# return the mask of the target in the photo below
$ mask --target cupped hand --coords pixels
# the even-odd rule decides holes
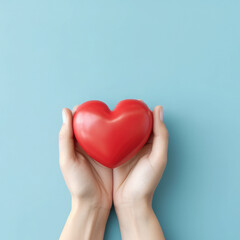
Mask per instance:
[[[163,122],[163,108],[160,106],[156,106],[153,111],[153,131],[148,141],[140,151],[131,159],[123,165],[113,169],[113,200],[115,208],[117,208],[133,206],[143,201],[151,204],[154,191],[156,188],[161,178],[165,168],[167,161],[168,137],[168,132]]]
[[[101,165],[86,154],[74,137],[72,125],[72,117],[77,106],[73,109],[73,113],[68,108],[64,108],[62,112],[63,118],[63,123],[61,129],[59,133],[59,159],[60,167],[66,183],[71,194],[73,200],[79,201],[98,208],[105,208],[110,209],[112,205],[112,170]]]

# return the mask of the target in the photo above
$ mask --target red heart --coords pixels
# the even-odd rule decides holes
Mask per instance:
[[[144,102],[138,100],[128,99],[118,103],[113,111],[110,110],[106,104],[98,100],[88,101],[80,105],[75,112],[73,119],[73,128],[75,137],[80,145],[88,155],[103,165],[110,168],[114,168],[124,163],[134,156],[143,146],[150,136],[152,129],[153,116],[151,111]]]

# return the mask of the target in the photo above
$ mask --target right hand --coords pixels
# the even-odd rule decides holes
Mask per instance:
[[[64,108],[62,112],[63,116],[63,123],[61,129],[59,133],[59,159],[60,167],[66,183],[71,194],[73,202],[79,202],[84,203],[90,207],[107,209],[108,212],[112,205],[112,170],[100,164],[87,155],[78,143],[74,137],[72,125],[72,113],[70,109]],[[76,110],[77,106],[73,109]]]

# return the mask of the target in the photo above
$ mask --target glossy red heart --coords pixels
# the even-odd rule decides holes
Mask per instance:
[[[151,111],[144,102],[132,99],[127,99],[118,103],[112,112],[105,103],[97,100],[88,101],[80,105],[75,112],[73,119],[73,126],[74,134],[79,144],[88,155],[103,165],[110,168],[114,168],[124,163],[133,157],[144,145],[148,139],[152,131],[153,117]]]

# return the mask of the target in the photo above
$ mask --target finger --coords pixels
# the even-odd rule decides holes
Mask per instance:
[[[85,152],[77,141],[75,141],[75,150],[79,153],[84,154],[82,155],[86,155],[86,153]],[[72,115],[73,117],[77,109],[80,105],[75,105],[73,108],[72,113]],[[75,139],[74,135],[73,138]]]
[[[79,106],[80,105],[75,105],[72,111],[72,115],[74,115],[74,114]]]
[[[153,165],[157,167],[165,165],[167,160],[168,140],[168,132],[163,121],[163,110],[162,106],[157,106],[154,108],[153,115],[153,141],[152,150],[149,156],[149,159]]]
[[[62,111],[63,123],[61,129],[59,133],[59,152],[60,164],[70,161],[70,160],[74,159],[75,156],[74,145],[73,131],[72,126],[72,113],[69,109],[65,108]]]

